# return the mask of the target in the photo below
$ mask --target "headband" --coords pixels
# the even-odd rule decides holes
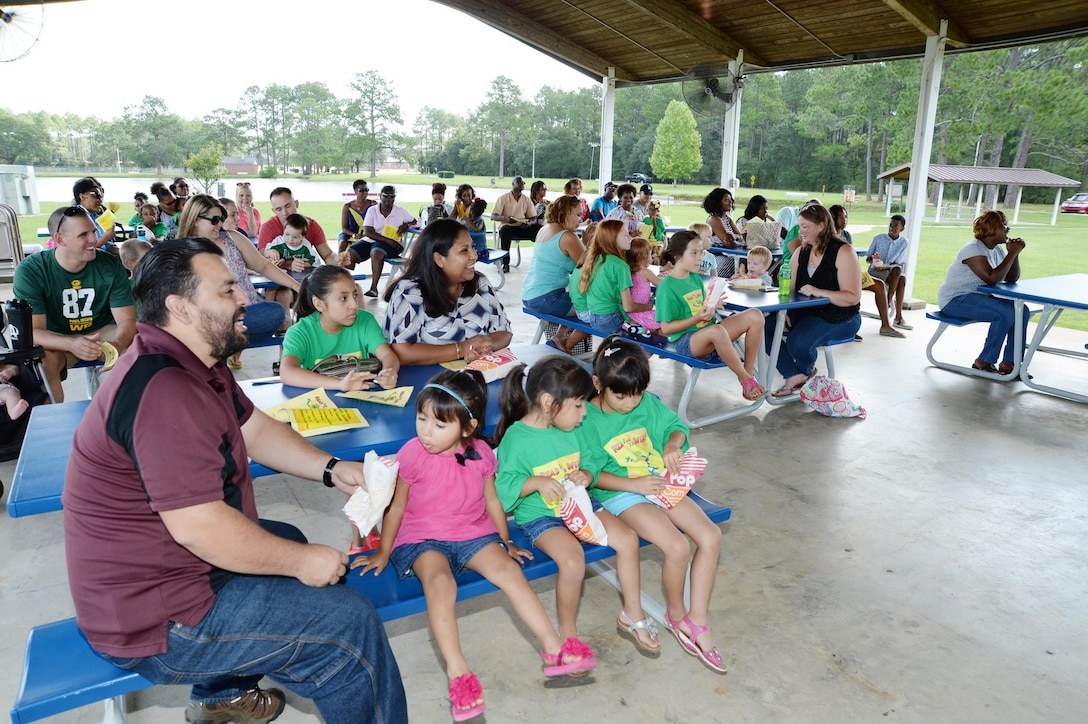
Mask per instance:
[[[474,416],[471,410],[463,398],[452,390],[445,386],[437,383],[428,383],[424,385],[424,389],[428,388],[432,388],[440,390],[448,394],[463,406],[469,414],[470,420],[474,419]]]

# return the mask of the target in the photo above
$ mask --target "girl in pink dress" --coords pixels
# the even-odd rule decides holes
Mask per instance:
[[[633,302],[643,304],[652,303],[653,288],[660,284],[660,277],[649,269],[650,257],[650,246],[648,241],[641,237],[634,237],[631,246],[626,253],[626,259],[632,273],[632,282],[631,297]],[[631,321],[653,332],[659,331],[660,325],[656,320],[654,309],[626,313]]]
[[[429,625],[446,664],[453,721],[465,721],[486,710],[479,678],[471,671],[462,652],[455,611],[457,588],[454,577],[467,569],[477,572],[505,593],[519,616],[541,643],[545,677],[581,673],[597,666],[592,650],[576,638],[562,642],[537,595],[522,573],[519,562],[532,558],[532,553],[512,543],[506,515],[495,488],[496,456],[481,436],[488,390],[478,372],[443,372],[431,380],[418,395],[416,405],[416,436],[397,453],[399,469],[393,500],[384,516],[380,548],[374,555],[359,557],[351,566],[380,574],[390,561],[400,578],[419,577],[426,596]]]

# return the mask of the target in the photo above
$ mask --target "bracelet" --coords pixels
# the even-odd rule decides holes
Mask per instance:
[[[322,481],[325,486],[330,488],[335,487],[331,477],[333,468],[337,463],[342,462],[340,458],[333,456],[327,463],[324,469]]]
[[[455,350],[456,358],[454,358],[458,360],[462,359],[462,357],[459,346],[459,342],[455,342]]]

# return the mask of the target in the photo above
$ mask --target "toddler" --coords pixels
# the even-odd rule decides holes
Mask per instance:
[[[455,577],[467,569],[478,573],[506,593],[517,614],[542,644],[545,676],[584,674],[597,665],[592,649],[574,637],[562,642],[533,588],[529,584],[518,565],[533,555],[511,541],[507,518],[496,490],[496,455],[481,437],[488,391],[480,374],[474,371],[442,372],[423,387],[416,401],[416,436],[398,452],[399,472],[393,499],[383,519],[383,538],[378,552],[355,560],[351,566],[380,574],[390,561],[400,579],[418,577],[426,598],[429,624],[446,666],[453,719],[460,722],[479,715],[486,709],[478,676],[471,671],[462,651],[455,610],[457,594]]]
[[[687,229],[694,233],[699,240],[700,246],[703,252],[700,262],[699,275],[707,277],[713,277],[717,275],[718,271],[718,265],[717,256],[708,251],[711,247],[713,239],[713,229],[707,224],[699,222],[691,224]]]
[[[632,239],[631,248],[626,251],[626,259],[631,272],[632,285],[631,290],[631,298],[634,303],[644,305],[649,305],[650,309],[629,312],[627,316],[633,322],[651,331],[657,331],[660,327],[653,310],[653,288],[660,284],[661,280],[654,272],[649,269],[650,255],[650,246],[648,241],[640,236]]]
[[[15,420],[22,416],[29,407],[29,403],[23,399],[19,390],[11,381],[20,375],[19,365],[8,364],[0,366],[0,404],[6,405],[9,419]]]
[[[305,238],[310,224],[308,219],[300,214],[291,214],[286,218],[282,235],[276,238],[266,247],[265,255],[279,267],[290,272],[301,273],[311,268],[317,263],[317,254],[311,243]]]
[[[487,202],[481,198],[475,198],[471,204],[466,222],[473,243],[473,247],[479,259],[484,261],[488,259],[489,250],[487,246],[485,222],[483,215],[487,207]]]
[[[746,265],[730,279],[759,279],[764,286],[775,286],[773,281],[768,271],[773,264],[773,256],[770,250],[765,247],[753,247],[747,252]]]
[[[119,256],[130,277],[133,276],[135,268],[144,255],[151,250],[152,246],[148,241],[136,239],[130,239],[120,244]]]

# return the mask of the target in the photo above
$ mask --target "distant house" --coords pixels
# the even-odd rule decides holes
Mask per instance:
[[[224,157],[224,163],[228,175],[257,175],[259,171],[256,157]]]

